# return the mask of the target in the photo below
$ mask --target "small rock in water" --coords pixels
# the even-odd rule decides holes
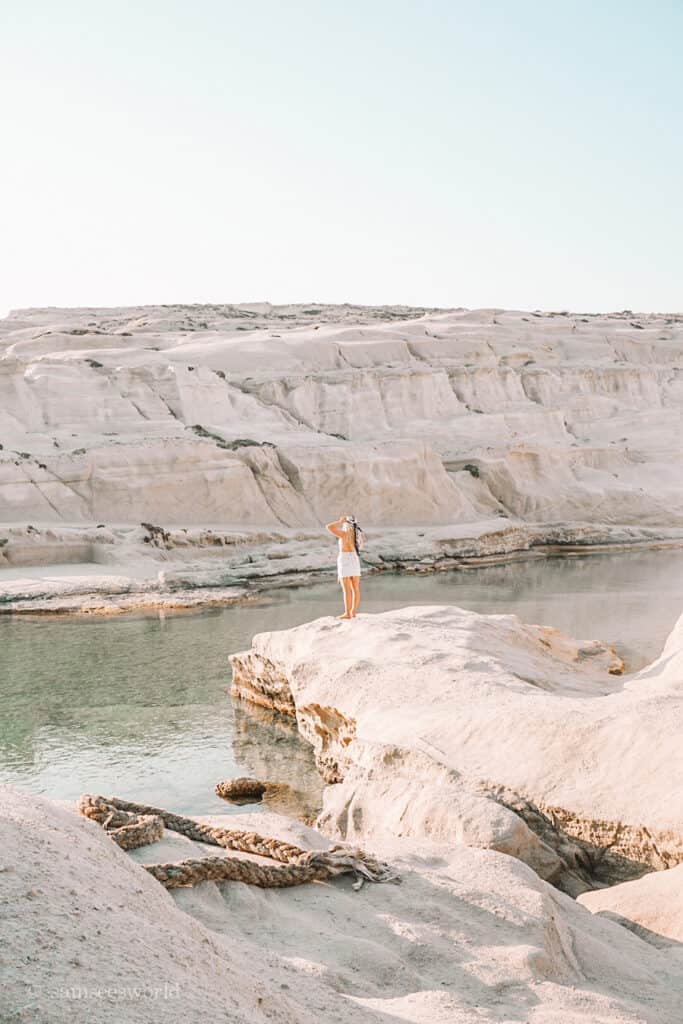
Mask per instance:
[[[255,779],[244,777],[221,781],[215,787],[215,793],[219,796],[234,803],[248,803],[261,801],[268,784]]]

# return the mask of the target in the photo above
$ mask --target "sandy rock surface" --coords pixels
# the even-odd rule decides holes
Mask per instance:
[[[0,935],[3,976],[0,1017],[5,1022],[93,1024],[208,1020],[248,1024],[269,1020],[288,1024],[407,1021],[417,1024],[505,1024],[518,1021],[533,1024],[676,1024],[683,992],[683,963],[608,920],[595,916],[538,878],[526,865],[501,854],[452,844],[407,840],[387,842],[375,852],[391,857],[404,876],[402,884],[367,886],[355,893],[348,878],[271,892],[235,883],[208,883],[169,894],[136,864],[217,851],[171,836],[128,857],[94,824],[44,800],[5,787],[0,804],[2,850]],[[272,815],[257,815],[256,828],[311,848],[326,844],[318,834]],[[249,816],[229,816],[229,827],[249,827]]]
[[[0,801],[0,870],[2,988],[0,994],[0,1019],[4,1024],[82,1021],[89,1024],[194,1020],[273,1021],[312,1020],[302,1005],[291,1004],[279,981],[269,986],[267,958],[263,958],[264,976],[256,978],[246,949],[221,940],[179,910],[165,890],[125,854],[94,824],[66,809],[5,786]]]
[[[142,559],[148,588],[165,591],[157,576],[164,566],[197,575],[214,565],[245,579],[321,569],[333,560],[320,525],[350,509],[377,537],[367,564],[422,567],[465,557],[496,557],[549,544],[615,544],[683,537],[683,483],[681,438],[683,316],[621,314],[601,315],[483,310],[435,310],[314,305],[275,307],[266,305],[20,310],[0,322],[0,568],[79,562],[118,566],[133,583]],[[139,524],[147,522],[171,532],[168,538],[147,535]],[[285,547],[285,560],[267,557],[273,543]],[[0,579],[0,597],[22,609]]]
[[[683,619],[675,627],[660,658],[638,674],[622,677],[620,660],[600,643],[571,640],[555,629],[526,625],[513,615],[481,615],[451,606],[422,606],[360,616],[346,623],[328,616],[292,629],[255,635],[251,650],[233,656],[233,694],[295,714],[301,733],[314,745],[319,766],[329,781],[341,783],[328,789],[322,822],[329,831],[352,839],[392,834],[456,839],[513,853],[574,894],[596,884],[612,884],[648,871],[671,867],[683,859]],[[532,839],[519,828],[520,816],[535,835]],[[548,846],[560,857],[554,864]]]
[[[578,901],[592,912],[618,922],[658,948],[670,948],[674,950],[683,948],[683,864],[667,871],[651,873],[639,879],[608,888],[584,893],[578,897]]]

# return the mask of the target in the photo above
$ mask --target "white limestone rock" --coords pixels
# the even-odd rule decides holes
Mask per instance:
[[[525,625],[512,615],[481,615],[453,607],[425,606],[360,616],[348,622],[325,617],[293,629],[254,636],[252,650],[233,656],[233,693],[244,698],[276,702],[295,712],[301,733],[313,744],[325,778],[343,785],[331,787],[322,820],[333,831],[360,837],[380,832],[458,838],[499,848],[500,804],[522,817],[566,861],[565,868],[606,884],[683,861],[683,685],[683,617],[672,634],[660,660],[633,676],[620,678],[623,667],[612,651],[595,642],[572,641],[554,629]],[[405,800],[397,800],[401,764],[405,770]],[[475,798],[480,821],[476,829],[467,823]],[[581,890],[569,876],[563,884],[570,892]]]
[[[683,965],[614,923],[594,915],[548,885],[517,860],[496,852],[404,838],[372,847],[402,872],[402,885],[369,885],[355,893],[348,878],[271,891],[236,883],[213,883],[167,892],[137,864],[221,852],[167,833],[161,842],[126,856],[96,824],[38,797],[5,787],[0,802],[0,898],[6,902],[0,920],[3,972],[0,1012],[3,1021],[37,1024],[124,1024],[153,1021],[175,1024],[198,1020],[286,1024],[371,1024],[387,1019],[426,1024],[526,1021],[535,1024],[677,1024],[683,992]],[[214,816],[207,822],[274,835],[310,850],[328,845],[320,835],[274,814]]]
[[[683,942],[683,864],[668,870],[648,874],[641,878],[608,888],[587,892],[578,897],[578,901],[593,913],[617,922],[657,948],[677,950]]]
[[[168,525],[257,523],[290,526],[320,524],[349,506],[368,525],[477,523],[500,511],[515,521],[610,524],[671,528],[683,526],[683,481],[681,444],[683,317],[621,314],[590,316],[490,310],[411,310],[401,307],[271,307],[267,305],[17,311],[0,324],[0,521],[88,522],[108,512],[108,519],[133,524],[154,516]],[[463,478],[464,465],[476,466],[478,480]]]

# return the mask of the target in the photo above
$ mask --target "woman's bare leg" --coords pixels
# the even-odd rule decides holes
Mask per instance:
[[[360,600],[360,577],[351,577],[352,593],[351,616],[354,617],[357,613]]]
[[[351,612],[353,597],[351,582],[351,577],[342,577],[340,581],[343,590],[345,613],[338,617],[347,619],[352,617]]]

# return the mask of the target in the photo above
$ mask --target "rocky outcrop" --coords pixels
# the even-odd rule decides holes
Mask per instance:
[[[515,557],[636,544],[683,543],[683,483],[681,437],[683,317],[419,309],[261,305],[18,311],[0,322],[0,568],[80,562],[115,566],[118,583],[101,579],[64,598],[64,576],[28,597],[18,597],[0,578],[0,606],[5,610],[117,610],[123,603],[102,595],[124,579],[143,605],[172,603],[173,579],[183,575],[190,602],[212,587],[211,573],[230,577],[228,586],[267,579],[285,584],[303,573],[329,570],[332,560],[321,524],[353,510],[367,530],[366,568],[432,572],[474,560],[500,561]],[[152,524],[162,533],[151,537],[139,524]]]
[[[612,921],[593,914],[547,884],[517,859],[490,850],[406,837],[374,845],[402,873],[402,885],[368,885],[358,894],[344,878],[274,891],[228,881],[166,891],[140,864],[201,858],[218,850],[169,831],[155,845],[125,853],[94,823],[42,799],[4,787],[0,798],[0,882],[3,983],[0,993],[0,1018],[8,1024],[130,1024],[151,1020],[174,1024],[197,1020],[287,1024],[376,1024],[384,1020],[407,1020],[422,1024],[456,1020],[500,1024],[501,1020],[570,1024],[677,1024],[683,992],[680,958],[650,945]],[[202,817],[201,824],[259,831],[305,849],[326,850],[330,844],[319,833],[271,814]]]
[[[241,306],[17,311],[0,323],[0,516],[6,521],[138,523],[147,519],[170,524],[316,525],[350,506],[367,525],[474,523],[497,516],[534,523],[547,522],[683,526],[680,437],[682,398],[683,317],[547,314],[478,310],[429,311],[385,308]]]
[[[592,912],[619,923],[655,947],[663,949],[674,948],[683,943],[683,864],[668,871],[649,874],[640,879],[630,881],[609,888],[583,893],[578,901]]]
[[[258,991],[254,985],[254,960],[241,942],[228,942],[182,912],[160,884],[139,868],[97,825],[47,801],[3,786],[0,804],[0,894],[3,904],[0,927],[3,956],[3,983],[0,998],[0,1018],[4,1024],[101,1021],[121,1024],[161,1018],[171,1024],[201,1018],[259,1022],[271,1019],[275,1006],[282,1019],[312,1020],[304,1006],[289,998],[278,982],[272,985],[262,958]]]
[[[233,670],[232,694],[260,706],[282,713],[294,715],[296,708],[287,677],[280,668],[268,659],[252,652],[245,652],[231,658]]]
[[[446,838],[514,853],[571,894],[599,885],[613,884],[683,862],[683,756],[679,742],[683,723],[683,618],[672,634],[660,659],[635,675],[619,678],[623,667],[612,651],[596,642],[575,642],[553,629],[524,625],[513,615],[482,616],[453,607],[427,606],[360,616],[348,623],[326,617],[290,630],[256,635],[251,651],[233,656],[236,695],[248,697],[256,690],[266,703],[273,676],[278,679],[278,700],[293,703],[300,732],[313,744],[325,778],[338,784],[327,788],[321,823],[334,834],[359,839],[386,834]]]

